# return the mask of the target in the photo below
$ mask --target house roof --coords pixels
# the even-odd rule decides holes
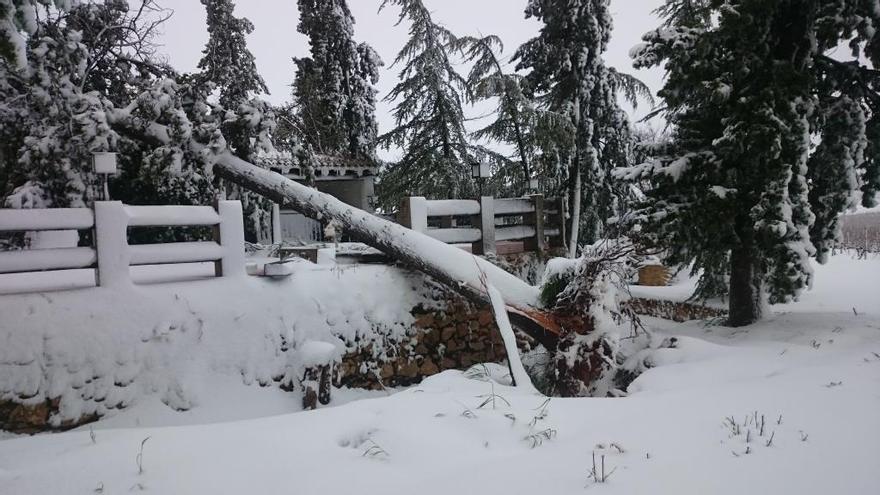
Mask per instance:
[[[267,168],[294,180],[306,180],[309,167],[313,170],[316,181],[371,177],[378,174],[378,162],[341,156],[329,155],[312,155],[310,163],[305,156],[282,151],[276,151],[269,153],[262,153],[257,158],[257,165]]]

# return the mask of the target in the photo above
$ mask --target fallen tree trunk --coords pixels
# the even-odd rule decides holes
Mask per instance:
[[[332,196],[245,161],[226,151],[216,155],[214,169],[216,174],[316,220],[338,223],[349,236],[381,251],[398,261],[437,280],[477,304],[492,304],[481,276],[501,293],[514,324],[549,348],[553,348],[563,329],[557,318],[538,307],[538,289],[488,261],[425,235],[346,204]],[[161,143],[170,143],[167,128],[151,122],[146,128],[133,124],[125,111],[107,118],[113,126],[129,134],[136,134]],[[203,152],[207,146],[191,140],[189,144],[192,151]]]
[[[430,237],[346,204],[333,197],[246,162],[227,152],[218,157],[214,170],[223,178],[252,190],[276,202],[317,220],[338,222],[349,236],[381,251],[398,261],[433,278],[478,304],[490,304],[490,299],[480,279],[484,273],[489,283],[498,289],[507,305],[508,312],[515,315],[514,319],[522,329],[546,345],[558,338],[561,329],[555,318],[537,307],[538,290],[506,271],[483,259]]]

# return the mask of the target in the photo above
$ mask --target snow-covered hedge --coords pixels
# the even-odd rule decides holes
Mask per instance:
[[[413,324],[412,307],[433,305],[421,276],[384,266],[358,266],[331,269],[298,262],[292,276],[282,281],[255,278],[214,280],[116,289],[95,288],[58,293],[0,296],[0,403],[13,401],[37,406],[51,399],[61,399],[51,421],[55,427],[66,421],[127,407],[147,395],[158,394],[164,403],[177,410],[198,406],[204,392],[199,384],[212,374],[240,376],[244,384],[267,384],[284,377],[295,377],[305,361],[314,358],[315,341],[333,345],[336,354],[370,346],[379,361],[391,344],[405,340]]]

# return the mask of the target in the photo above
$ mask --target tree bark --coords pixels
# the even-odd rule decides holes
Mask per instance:
[[[580,234],[582,185],[582,180],[580,170],[579,162],[573,167],[574,179],[574,184],[571,190],[572,200],[571,229],[570,227],[571,236],[569,243],[569,258],[576,258],[578,254],[578,239]]]
[[[728,324],[733,327],[740,327],[752,324],[760,320],[762,316],[763,294],[762,274],[760,269],[759,260],[752,249],[748,247],[737,247],[731,251],[731,268],[729,298],[729,309]]]

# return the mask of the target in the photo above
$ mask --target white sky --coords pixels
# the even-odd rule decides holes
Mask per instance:
[[[309,49],[307,39],[297,31],[298,13],[296,0],[236,0],[236,15],[247,17],[255,26],[255,31],[248,40],[250,50],[254,53],[258,67],[271,93],[265,98],[276,105],[290,100],[290,87],[295,71],[291,58],[295,56],[308,56]],[[435,20],[442,23],[459,35],[496,34],[505,42],[504,56],[509,57],[519,45],[537,34],[540,24],[533,19],[524,19],[525,0],[423,0],[433,11]],[[355,38],[372,44],[386,62],[378,87],[381,100],[396,82],[398,69],[389,65],[407,38],[408,25],[395,26],[399,10],[392,5],[377,13],[382,0],[349,0],[349,5],[356,20]],[[656,92],[661,86],[662,71],[634,71],[628,56],[629,49],[639,42],[642,34],[657,27],[658,21],[651,13],[664,0],[611,0],[615,26],[614,34],[606,59],[607,64],[638,76]],[[159,0],[162,5],[175,11],[174,16],[166,23],[161,42],[172,66],[183,72],[194,71],[207,38],[204,7],[199,0]],[[388,130],[394,124],[390,112],[393,104],[380,101],[377,110],[380,132]],[[644,106],[637,114],[644,113]]]

